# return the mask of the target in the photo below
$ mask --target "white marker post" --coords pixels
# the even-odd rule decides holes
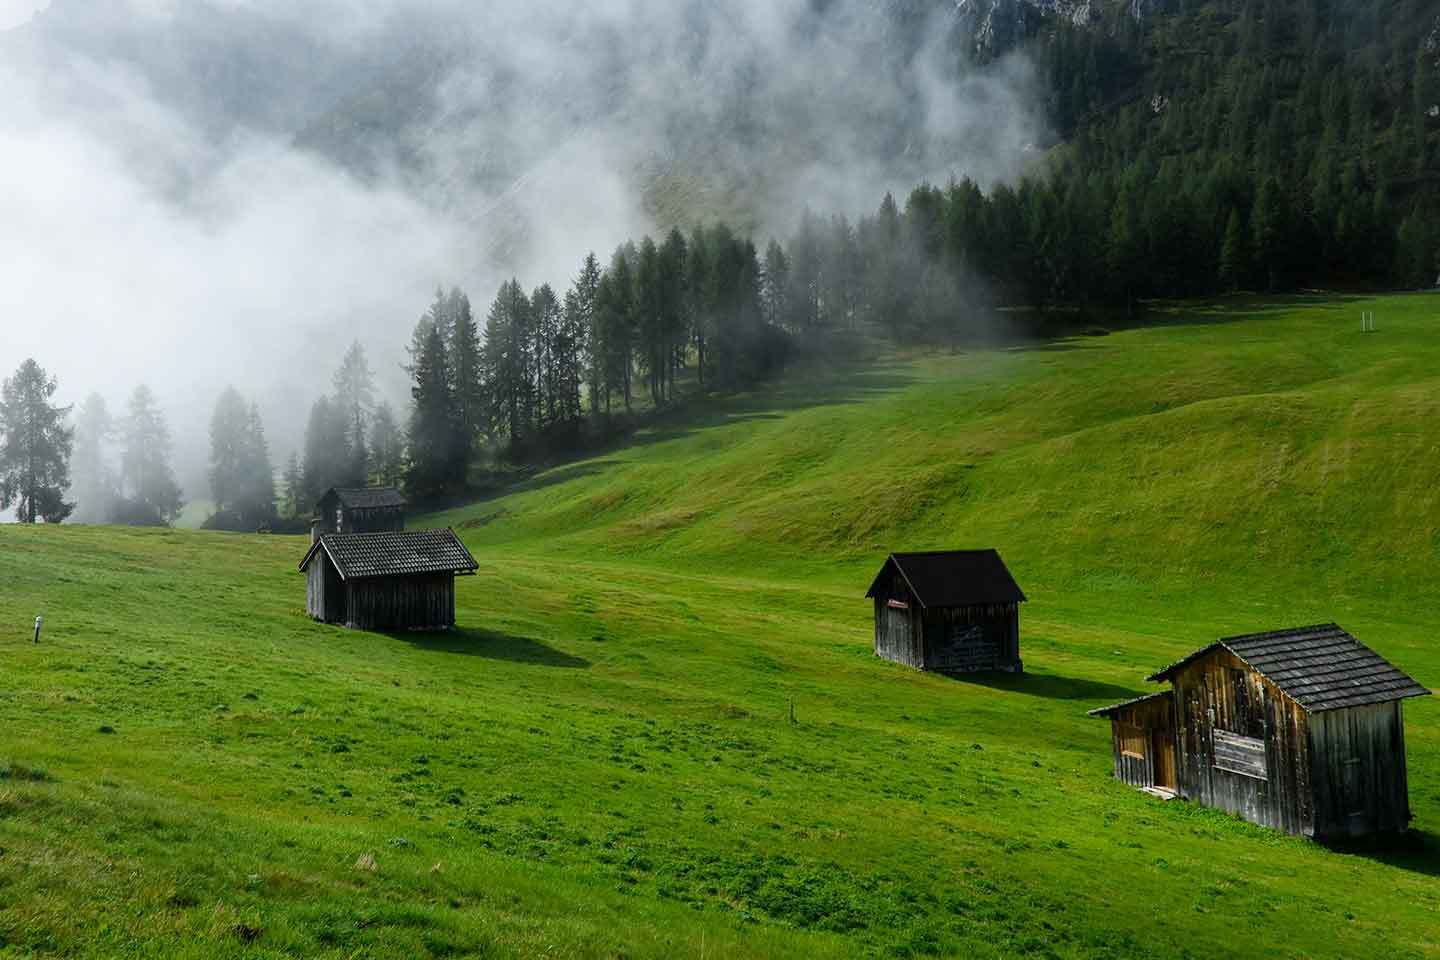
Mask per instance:
[[[43,616],[38,616],[35,618],[34,631],[34,638],[33,643],[38,644],[39,643],[43,620]]]

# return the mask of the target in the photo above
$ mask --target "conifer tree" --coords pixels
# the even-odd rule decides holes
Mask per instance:
[[[374,412],[371,434],[372,476],[375,482],[381,485],[392,485],[401,482],[403,466],[403,439],[393,411],[388,403],[382,401]]]
[[[115,426],[104,398],[96,393],[91,393],[82,404],[78,412],[74,438],[71,494],[75,498],[76,507],[70,519],[83,523],[105,523],[112,519],[115,502],[119,497],[119,480],[108,459],[108,447],[114,438]]]
[[[347,447],[343,471],[336,482],[351,486],[364,486],[368,470],[368,453],[366,439],[366,429],[374,401],[373,375],[368,364],[363,346],[357,341],[352,342],[333,378],[335,411],[345,420],[344,434]]]
[[[171,438],[163,411],[158,407],[153,392],[143,384],[136,387],[130,398],[124,430],[122,461],[122,475],[130,501],[123,518],[128,522],[142,524],[172,524],[184,507],[182,492],[174,477],[170,462]]]
[[[482,372],[483,360],[478,328],[468,296],[457,288],[448,294],[446,311],[451,319],[450,336],[446,345],[455,410],[457,454],[468,464],[484,438],[486,431],[485,393]]]
[[[406,473],[406,486],[419,497],[435,497],[451,492],[464,482],[464,464],[456,449],[454,408],[445,343],[440,327],[429,316],[417,323],[410,350],[412,360],[408,368],[412,379],[412,403],[408,433],[409,460]]]
[[[0,509],[15,508],[17,519],[23,523],[59,523],[69,516],[75,505],[64,500],[64,494],[69,485],[69,463],[74,432],[64,424],[70,408],[51,403],[59,382],[48,374],[32,359],[26,359],[14,375],[4,380],[0,393]]]

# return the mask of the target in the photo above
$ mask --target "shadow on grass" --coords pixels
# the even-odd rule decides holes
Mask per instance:
[[[406,642],[417,648],[432,652],[480,657],[493,660],[532,664],[540,666],[575,669],[585,669],[591,666],[590,661],[555,649],[538,640],[471,628],[455,628],[445,632],[391,632],[386,635]]]
[[[1326,848],[1337,853],[1366,858],[1385,865],[1429,876],[1440,876],[1440,837],[1431,831],[1412,828],[1400,833],[1384,834],[1358,839],[1329,841],[1322,843]]]
[[[1096,680],[1030,672],[1020,673],[957,673],[948,675],[953,679],[1001,690],[1050,699],[1073,700],[1107,700],[1117,702],[1130,699],[1139,694],[1131,688]]]

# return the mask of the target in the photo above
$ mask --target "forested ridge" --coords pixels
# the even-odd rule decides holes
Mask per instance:
[[[1364,290],[1433,287],[1440,265],[1440,12],[1418,0],[1347,4],[1330,0],[1158,0],[1150,3],[1069,5],[994,0],[989,9],[1010,26],[1002,41],[975,45],[964,29],[951,35],[956,57],[1025,55],[1040,70],[1053,137],[1016,181],[984,185],[962,177],[879,198],[874,213],[857,218],[815,207],[776,239],[721,221],[634,239],[578,263],[574,278],[512,278],[480,306],[459,288],[437,292],[409,341],[410,410],[375,404],[368,365],[357,343],[336,374],[335,394],[315,402],[303,448],[283,469],[281,514],[298,515],[331,483],[402,482],[417,499],[445,499],[487,482],[486,474],[586,450],[634,427],[641,416],[699,395],[743,389],[807,361],[848,357],[864,342],[956,347],[1003,335],[1016,310],[1067,317],[1117,310],[1137,314],[1147,299],[1310,289]],[[217,411],[212,491],[218,510],[243,527],[271,520],[251,477],[270,468],[259,424],[233,395]],[[172,517],[178,498],[167,495],[155,513]],[[255,451],[232,470],[232,452]]]

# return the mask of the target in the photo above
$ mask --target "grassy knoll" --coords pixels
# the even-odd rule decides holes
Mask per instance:
[[[461,631],[414,637],[353,633],[304,620],[299,538],[102,529],[0,529],[0,831],[0,953],[163,956],[1056,956],[1436,957],[1440,946],[1440,706],[1425,699],[1407,707],[1414,834],[1398,847],[1330,851],[1181,803],[1164,804],[1110,781],[1108,730],[1083,710],[1142,690],[1142,673],[1223,632],[1335,618],[1427,683],[1440,676],[1435,565],[1440,535],[1440,300],[1414,296],[1373,301],[1381,332],[1358,333],[1358,302],[1299,301],[1183,308],[1171,324],[1030,349],[903,361],[738,400],[644,435],[628,448],[539,477],[529,489],[429,520],[457,526],[482,563],[479,577],[461,582]],[[873,659],[865,585],[886,549],[997,545],[1032,598],[1021,616],[1025,677],[947,681]],[[28,644],[28,621],[45,613],[46,641]]]

